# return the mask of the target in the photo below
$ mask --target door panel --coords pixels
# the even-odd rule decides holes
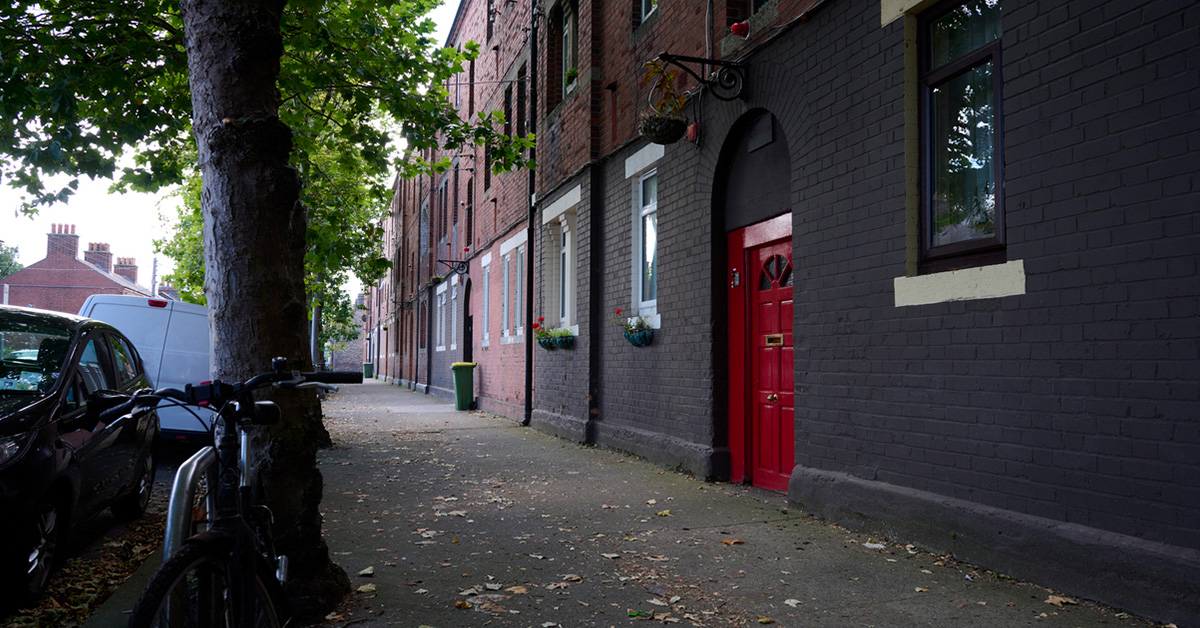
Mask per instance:
[[[729,344],[730,371],[730,443],[733,481],[745,481],[770,490],[785,491],[794,463],[794,421],[793,318],[790,216],[784,216],[730,233],[729,239],[730,281]]]

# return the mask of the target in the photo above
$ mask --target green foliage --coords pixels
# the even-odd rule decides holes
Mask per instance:
[[[207,301],[204,292],[205,270],[203,248],[203,221],[200,204],[201,181],[199,176],[191,176],[173,194],[180,202],[175,230],[169,237],[154,240],[155,251],[167,255],[175,261],[174,272],[164,276],[164,280],[171,282],[179,292],[181,299],[187,302],[206,305]]]
[[[5,246],[0,241],[0,278],[6,277],[24,268],[17,260],[18,256],[18,248]]]
[[[141,162],[155,167],[131,169],[127,183],[144,186],[179,178],[178,163],[171,157],[185,139],[190,112],[181,24],[175,4],[159,0],[140,0],[132,2],[65,0],[12,0],[0,6],[0,154],[9,159],[0,163],[0,178],[28,194],[29,211],[43,204],[65,201],[76,189],[78,176],[109,177],[116,174],[116,157],[129,145],[155,146]],[[77,177],[61,189],[45,189],[45,175],[63,172]]]
[[[327,285],[314,297],[322,304],[321,327],[318,341],[328,350],[338,350],[344,347],[347,342],[358,337],[360,330],[360,323],[355,318],[355,310],[348,297],[345,293],[333,286]]]
[[[118,178],[118,187],[149,191],[182,181],[194,163],[190,129],[191,111],[182,28],[177,3],[164,1],[12,0],[0,7],[0,157],[0,178],[28,193],[26,211],[70,197],[80,176]],[[425,17],[437,0],[299,0],[288,3],[282,27],[285,44],[279,86],[284,103],[279,115],[295,134],[295,163],[307,177],[322,154],[361,174],[368,191],[382,201],[387,188],[378,181],[390,169],[400,169],[400,155],[377,120],[381,117],[401,126],[411,151],[437,147],[454,150],[473,144],[491,146],[496,172],[526,165],[523,156],[533,137],[509,138],[497,132],[497,117],[485,114],[472,123],[460,120],[443,85],[480,51],[473,43],[461,51],[435,47],[433,22]],[[45,189],[45,176],[62,172],[77,178],[60,190]],[[134,166],[117,172],[116,157],[130,146],[138,147]],[[433,166],[418,160],[406,162],[406,169]]]

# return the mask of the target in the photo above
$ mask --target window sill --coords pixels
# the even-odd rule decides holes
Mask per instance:
[[[895,308],[907,306],[1022,295],[1026,293],[1026,280],[1023,260],[1016,260],[1001,264],[910,277],[898,277],[894,279]]]

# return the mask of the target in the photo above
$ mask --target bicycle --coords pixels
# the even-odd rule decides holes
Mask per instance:
[[[251,426],[270,424],[280,420],[280,410],[273,402],[251,400],[250,393],[266,386],[336,390],[335,383],[362,383],[362,372],[308,372],[288,371],[286,358],[272,360],[273,370],[237,384],[214,383],[186,386],[184,391],[169,388],[141,392],[111,412],[124,414],[136,405],[156,405],[164,399],[185,406],[207,407],[217,411],[213,426],[214,444],[201,450],[181,468],[168,510],[168,518],[179,511],[191,516],[198,467],[215,461],[216,472],[208,483],[208,528],[178,544],[170,539],[174,533],[169,523],[164,561],[144,588],[129,620],[130,628],[212,627],[267,628],[283,626],[288,617],[286,596],[287,556],[276,556],[271,535],[271,511],[257,501],[254,488],[252,452],[248,431]]]

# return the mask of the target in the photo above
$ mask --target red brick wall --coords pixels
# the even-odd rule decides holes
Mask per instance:
[[[56,254],[33,264],[4,279],[0,282],[9,286],[8,304],[76,314],[87,297],[94,294],[121,294],[125,292],[123,288],[100,273],[92,266],[80,260],[66,255]]]

